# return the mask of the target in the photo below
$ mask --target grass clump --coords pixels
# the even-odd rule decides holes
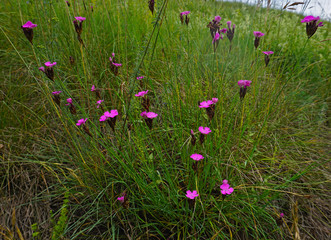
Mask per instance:
[[[233,3],[202,1],[97,1],[28,1],[6,2],[0,7],[4,13],[0,16],[2,37],[1,66],[1,140],[1,184],[4,206],[14,205],[23,213],[29,210],[40,211],[40,203],[47,203],[47,215],[29,215],[31,225],[16,217],[27,239],[32,236],[32,224],[38,224],[39,238],[103,239],[284,239],[302,236],[314,239],[327,239],[328,233],[327,185],[329,178],[328,132],[329,128],[329,108],[328,89],[330,85],[329,24],[319,27],[314,35],[307,39],[303,17],[278,10],[264,9]],[[7,237],[17,233],[8,222],[12,213],[9,208],[3,214],[1,234]],[[230,41],[226,36],[227,20],[235,24]],[[37,25],[32,31],[20,29],[28,20]],[[264,51],[273,51],[266,64]],[[21,198],[24,191],[30,191],[28,199]],[[51,209],[58,219],[52,232],[56,220],[49,214]],[[263,32],[264,36],[254,36],[253,31]]]

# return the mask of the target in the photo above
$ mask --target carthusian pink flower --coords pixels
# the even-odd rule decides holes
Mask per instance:
[[[51,93],[54,95],[58,95],[63,91],[55,91]]]
[[[52,62],[45,62],[45,66],[51,68],[57,64],[56,62],[50,63]]]
[[[199,128],[200,133],[206,135],[210,133],[211,132],[210,128],[201,126]]]
[[[145,77],[143,76],[139,76],[138,75],[137,80],[141,80]]]
[[[78,126],[84,125],[86,122],[88,118],[84,119],[77,120],[79,121],[75,124]]]
[[[102,121],[107,121],[110,126],[113,130],[114,131],[115,131],[116,117],[118,116],[118,112],[115,108],[114,110],[104,112],[104,114],[100,117],[99,121],[104,122]]]
[[[185,12],[181,12],[180,15],[180,20],[183,25],[184,23],[184,15],[185,17],[185,22],[187,26],[189,22],[188,14],[190,14],[190,11],[183,11]]]
[[[75,30],[77,34],[78,40],[82,43],[83,43],[81,38],[80,36],[82,32],[82,24],[84,20],[85,22],[86,18],[84,17],[82,17],[78,16],[80,17],[75,17],[76,21],[75,19],[73,22],[75,29]]]
[[[148,90],[144,91],[142,91],[137,94],[134,95],[137,97],[144,97],[148,92]]]
[[[129,203],[128,202],[128,198],[126,193],[125,190],[122,194],[122,196],[118,197],[117,200],[121,203],[124,208],[128,208]]]
[[[199,108],[209,108],[211,104],[215,103],[211,100],[207,100],[207,101],[200,102]]]
[[[77,16],[79,17],[75,17],[76,20],[80,22],[82,22],[86,20],[86,18],[84,17]]]
[[[270,56],[268,55],[271,55],[275,52],[271,51],[265,51],[263,52],[265,55],[265,63],[267,68],[268,65],[270,60]]]
[[[60,104],[61,100],[59,94],[63,91],[55,91],[53,92],[52,93],[54,102],[59,106],[60,106]]]
[[[321,23],[320,21],[317,25],[317,21],[320,20],[320,16],[316,17],[309,15],[311,16],[306,16],[305,18],[301,20],[302,23],[306,23],[306,31],[308,38],[308,39],[314,35],[318,28],[324,26],[322,21]]]
[[[276,221],[278,226],[281,226],[283,223],[283,219],[285,215],[283,214],[285,213],[280,213],[279,217]]]
[[[280,213],[280,218],[283,218],[284,217],[284,213]]]
[[[97,108],[101,107],[100,106],[104,101],[105,100],[98,100],[97,103]]]
[[[193,190],[192,192],[189,190],[187,190],[186,193],[186,197],[193,200],[194,199],[199,196],[199,195],[196,190]]]
[[[119,197],[116,199],[122,203],[124,203],[124,198],[126,197],[122,196],[120,197]]]
[[[66,1],[67,6],[70,7],[70,5],[69,1]]]
[[[46,67],[46,68],[44,67],[40,67],[39,70],[45,73],[45,74],[50,80],[54,81],[54,74],[53,65],[54,67],[57,63],[56,62],[50,63],[52,62],[48,62],[44,63]]]
[[[111,63],[110,66],[111,70],[114,74],[116,77],[118,74],[118,68],[122,66],[122,64],[118,63],[115,62],[115,55],[113,52],[112,56],[114,56],[109,58],[109,59]]]
[[[140,114],[144,119],[146,123],[150,130],[152,129],[153,123],[153,119],[157,117],[158,115],[157,113],[151,112],[147,112],[145,111]]]
[[[224,195],[229,195],[234,191],[233,187],[232,189],[228,183],[228,180],[223,180],[223,184],[220,186],[221,190],[221,193]]]
[[[191,129],[190,133],[191,137],[191,144],[194,146],[196,143],[196,138],[193,130]]]
[[[240,99],[243,100],[245,96],[247,91],[247,87],[249,87],[252,81],[246,80],[240,80],[238,81],[238,85],[240,88]]]
[[[227,36],[231,44],[231,42],[234,36],[235,29],[235,25],[234,23],[232,29],[231,26],[231,21],[228,21],[227,24],[228,28],[226,34],[227,32]],[[231,49],[231,45],[230,45],[230,49]]]
[[[70,109],[71,114],[76,114],[76,109],[74,105],[73,106],[73,102],[71,98],[69,98],[65,101],[67,101],[67,104],[65,105],[69,106],[69,111]]]
[[[212,101],[214,104],[218,102],[218,98],[212,98]]]
[[[208,116],[210,120],[212,120],[215,112],[215,106],[216,108],[215,104],[218,102],[218,98],[212,98],[212,100],[209,100],[201,102],[200,103],[199,107],[201,108],[205,108]]]
[[[95,85],[92,85],[91,90],[92,92],[96,90]]]
[[[219,16],[215,16],[214,20],[218,23],[221,21],[221,17]]]
[[[23,32],[28,40],[29,40],[31,44],[33,44],[32,39],[33,41],[33,28],[37,27],[37,24],[33,24],[31,21],[27,21],[24,25],[21,26],[21,28],[23,31]]]
[[[72,98],[69,98],[66,100],[67,102],[66,106],[67,105],[73,104],[72,103]]]
[[[257,31],[253,31],[253,33],[255,37],[254,45],[256,49],[258,47],[260,42],[260,38],[265,35],[264,33]]]
[[[189,157],[196,161],[200,161],[200,160],[204,159],[203,155],[199,154],[195,154],[197,153],[193,154]]]

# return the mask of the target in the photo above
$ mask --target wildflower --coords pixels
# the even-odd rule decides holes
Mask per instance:
[[[101,105],[101,109],[102,108],[101,104],[103,104],[101,103],[105,101],[103,100],[98,100],[97,103],[97,107],[98,109]]]
[[[186,197],[193,200],[194,199],[199,196],[199,195],[196,190],[193,190],[192,192],[189,190],[187,190],[186,193]]]
[[[227,36],[230,42],[231,42],[234,36],[235,29],[235,25],[234,23],[231,30],[231,21],[228,21],[227,24],[228,28],[226,34],[227,32]]]
[[[92,85],[91,90],[93,92],[96,90],[95,85]]]
[[[251,83],[251,81],[247,80],[240,80],[239,79],[238,84],[240,88],[240,99],[243,100],[245,96],[247,91],[247,87],[249,87]]]
[[[76,20],[73,21],[76,33],[77,33],[78,37],[78,39],[80,39],[80,35],[81,35],[83,29],[82,28],[82,24],[84,20],[85,22],[86,18],[84,17],[75,17]]]
[[[144,76],[141,76],[137,77],[137,80],[140,80],[144,78]]]
[[[69,106],[69,111],[70,109],[71,114],[74,114],[72,115],[76,114],[76,109],[74,105],[73,106],[73,102],[71,98],[68,98],[67,100],[67,104],[65,105]]]
[[[146,123],[150,130],[152,129],[153,123],[153,119],[157,117],[158,115],[157,113],[151,112],[147,112],[145,111],[140,114],[144,119]]]
[[[305,18],[301,20],[301,23],[306,23],[306,31],[308,38],[308,39],[314,35],[318,28],[324,26],[322,21],[321,23],[320,21],[317,25],[317,21],[321,19],[320,18],[319,16],[315,17],[310,15],[311,16],[306,16]]]
[[[263,52],[265,55],[265,61],[266,67],[267,67],[270,60],[270,56],[268,55],[271,55],[275,52],[271,51],[265,51]]]
[[[121,196],[116,199],[121,203],[123,207],[127,209],[129,204],[128,200],[127,193],[124,191]]]
[[[211,132],[210,128],[206,127],[199,126],[201,127],[199,127],[200,135],[200,139],[199,139],[201,144],[203,144],[205,137],[205,135],[209,134]]]
[[[208,116],[210,120],[212,120],[214,116],[215,110],[215,106],[216,108],[215,103],[219,102],[218,101],[218,98],[214,98],[211,100],[209,100],[201,102],[199,107],[201,108],[205,108]]]
[[[24,25],[21,26],[22,29],[24,34],[25,34],[26,38],[30,41],[31,44],[33,44],[32,39],[33,41],[33,28],[37,27],[37,24],[33,24],[31,21],[27,21]]]
[[[93,6],[91,6],[91,10],[93,13],[94,8],[93,10]]]
[[[114,56],[109,58],[109,59],[111,63],[110,67],[112,72],[113,72],[116,77],[118,74],[118,68],[122,66],[123,65],[119,63],[115,63],[115,55],[113,52],[112,56]]]
[[[220,27],[221,23],[220,22],[221,18],[220,16],[216,16],[215,19],[214,19],[210,22],[209,23],[207,26],[210,30],[211,35],[212,39],[214,39],[216,34],[216,33],[220,33]]]
[[[187,26],[189,22],[188,14],[190,14],[190,11],[183,11],[185,12],[181,12],[180,15],[180,19],[182,24],[184,24],[184,17],[182,16],[185,16],[185,22]]]
[[[258,31],[254,31],[253,33],[255,37],[254,45],[256,49],[259,45],[260,39],[260,38],[266,34],[263,33]]]
[[[138,76],[137,79],[138,80],[140,81],[140,87],[143,88],[143,81],[142,81],[144,77],[145,76]]]
[[[215,16],[214,21],[215,19],[215,22],[219,23],[221,21],[221,17],[219,16]]]
[[[216,32],[214,37],[212,43],[214,47],[214,53],[215,53],[218,46],[220,37],[221,35],[217,32]]]
[[[95,87],[95,85],[92,85],[91,90],[91,92],[95,92],[96,96],[96,99],[101,99],[101,93],[100,89]]]
[[[196,138],[192,129],[191,130],[190,132],[191,136],[191,144],[194,146],[196,142]]]
[[[280,213],[279,217],[276,221],[277,225],[280,226],[283,224],[283,219],[285,215],[283,214],[285,213]]]
[[[100,117],[99,121],[107,121],[110,126],[113,130],[114,131],[115,131],[116,117],[118,116],[118,112],[115,108],[114,110],[104,112],[104,114]]]
[[[70,7],[70,5],[69,1],[66,1],[67,6]]]
[[[142,103],[141,103],[143,108],[147,110],[145,111],[149,111],[150,101],[148,97],[146,96],[145,96],[148,92],[148,90],[144,91],[142,91],[137,94],[134,95],[137,97],[142,97]]]
[[[54,102],[59,106],[60,106],[60,104],[61,100],[59,94],[63,91],[55,91],[53,92],[52,93]]]
[[[196,161],[200,161],[200,160],[204,159],[203,155],[199,154],[193,154],[189,157]]]
[[[280,213],[280,218],[283,218],[284,217],[284,213]]]
[[[228,195],[232,194],[233,190],[234,191],[233,187],[232,189],[228,183],[228,180],[223,180],[223,183],[224,184],[220,185],[221,193],[224,195]]]
[[[212,100],[209,100],[201,102],[199,108],[209,108],[212,103],[213,105],[213,101]]]
[[[50,63],[52,62],[48,62],[44,63],[46,67],[46,68],[44,67],[40,67],[39,70],[45,73],[45,74],[50,80],[54,81],[54,74],[53,65],[54,67],[57,63],[56,62]]]
[[[87,120],[87,117],[86,119],[82,119],[78,120],[79,121],[75,124],[78,126],[85,125],[85,124]]]
[[[155,1],[153,0],[149,0],[149,8],[152,14],[154,13],[154,9]]]

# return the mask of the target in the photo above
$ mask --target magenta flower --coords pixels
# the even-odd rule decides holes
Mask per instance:
[[[199,161],[205,158],[200,154],[193,154],[189,157],[196,161]]]
[[[104,103],[104,100],[98,100],[97,103],[97,108],[99,108],[103,101]]]
[[[221,21],[221,17],[219,16],[215,16],[214,21],[215,19],[215,22],[219,23]]]
[[[254,36],[259,38],[265,35],[264,33],[257,31],[253,31]]]
[[[222,33],[226,33],[228,31],[226,30],[228,29],[224,28],[219,31]]]
[[[67,105],[66,103],[67,106],[71,104],[72,104],[72,98],[69,98],[65,101],[67,101]]]
[[[76,20],[80,22],[82,22],[86,20],[86,19],[87,18],[83,17],[78,16],[80,17],[75,17]]]
[[[116,110],[112,110],[109,112],[110,111],[103,112],[105,113],[101,116],[99,121],[105,121],[110,118],[114,118],[118,115],[118,111],[115,109]]]
[[[153,112],[147,112],[145,111],[141,113],[140,116],[142,116],[144,119],[146,123],[150,130],[152,129],[153,125],[153,119],[157,117],[159,115]]]
[[[37,27],[37,24],[33,24],[31,21],[27,21],[24,25],[21,26],[21,28],[33,29],[33,28]]]
[[[68,7],[70,7],[70,5],[69,1],[66,1]]]
[[[91,90],[93,92],[96,90],[95,85],[92,85]]]
[[[268,65],[270,60],[270,56],[268,55],[271,55],[275,52],[271,51],[265,51],[263,52],[265,55],[265,63],[267,68]]]
[[[118,63],[111,63],[115,66],[118,67],[122,66],[122,64]]]
[[[254,31],[253,33],[255,37],[254,45],[256,49],[258,47],[260,42],[260,38],[266,34],[263,33],[258,31]]]
[[[192,192],[189,190],[187,190],[186,193],[186,197],[193,200],[194,199],[199,196],[199,195],[196,190],[193,190]]]
[[[218,102],[218,98],[212,98],[212,101],[214,104]]]
[[[121,202],[123,205],[125,197],[126,196],[120,196],[122,197],[118,197],[117,200]]]
[[[134,95],[137,97],[144,97],[144,94],[145,96],[148,92],[148,90],[144,91],[142,91],[137,94]]]
[[[284,217],[284,213],[280,213],[280,218],[283,218]]]
[[[273,51],[264,51],[263,53],[267,55],[270,55],[274,53]]]
[[[47,67],[51,68],[57,64],[56,62],[50,63],[52,62],[47,62],[45,63],[44,63],[46,67]]]
[[[308,39],[314,35],[318,28],[324,26],[322,21],[321,23],[320,21],[317,25],[317,21],[320,20],[320,16],[316,17],[309,15],[311,16],[306,16],[305,18],[301,20],[302,23],[306,23],[306,31],[308,38]]]
[[[233,187],[232,189],[228,183],[228,180],[223,180],[223,184],[220,186],[221,190],[221,193],[224,195],[229,195],[234,191]]]
[[[55,91],[51,93],[54,95],[58,95],[63,91]]]
[[[210,133],[211,132],[210,128],[206,127],[204,127],[200,126],[199,129],[200,133],[206,135]]]
[[[206,101],[201,102],[199,108],[209,108],[211,104],[215,103],[211,100],[208,100]]]
[[[44,67],[40,67],[39,70],[40,71],[44,72],[45,74],[45,68]]]
[[[182,15],[186,15],[190,14],[190,11],[186,11],[179,13]]]
[[[239,79],[238,84],[240,87],[245,87],[245,88],[249,86],[250,86],[250,85],[252,81],[246,80],[240,80]]]
[[[214,44],[219,41],[220,37],[220,35],[217,31],[213,39],[212,43]]]
[[[141,80],[145,77],[144,76],[141,76],[137,77],[137,80]]]
[[[78,126],[84,125],[86,122],[88,118],[84,119],[77,120],[79,121],[75,124]]]
[[[189,22],[188,14],[190,14],[190,11],[183,11],[185,12],[181,12],[180,15],[180,20],[183,25],[184,23],[184,15],[185,17],[185,22],[187,26]]]
[[[234,36],[235,29],[235,25],[234,23],[232,29],[231,26],[231,21],[228,21],[227,24],[228,28],[226,34],[227,32],[227,36],[231,44],[231,42]],[[231,45],[230,45],[230,49],[231,49]]]
[[[37,27],[37,25],[32,23],[31,21],[27,21],[24,25],[21,26],[21,30],[22,29],[24,34],[28,40],[29,40],[31,44],[33,44],[32,39],[33,41],[33,28]]]

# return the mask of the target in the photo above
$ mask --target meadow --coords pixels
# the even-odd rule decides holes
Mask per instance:
[[[330,222],[330,75],[330,23],[325,22],[307,32],[303,16],[279,10],[267,9],[235,3],[192,0],[157,0],[153,1],[123,0],[47,0],[41,1],[5,0],[0,6],[0,193],[0,239],[248,239],[328,239],[331,233]]]

